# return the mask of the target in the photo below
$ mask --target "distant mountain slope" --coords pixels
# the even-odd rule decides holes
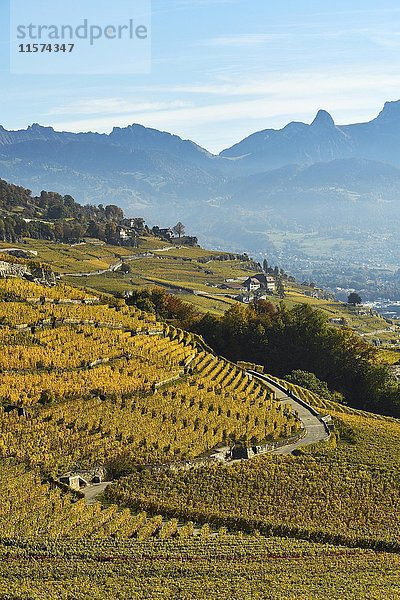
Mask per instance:
[[[330,190],[334,189],[347,190],[357,195],[386,195],[392,192],[397,199],[400,188],[400,169],[385,163],[362,159],[349,158],[318,163],[308,166],[290,165],[271,171],[237,179],[229,184],[231,194],[236,197],[238,192],[242,193],[246,192],[250,202],[254,201],[257,197],[262,197],[263,193],[272,190],[285,190],[292,191],[296,189]]]
[[[221,156],[232,158],[242,157],[241,161],[247,171],[254,172],[276,168],[292,163],[301,164],[311,164],[316,162],[332,160],[339,157],[350,157],[352,153],[352,140],[340,128],[336,127],[331,116],[325,111],[320,110],[311,125],[296,122],[290,123],[281,130],[266,130],[252,135],[229,149],[222,152]]]
[[[23,185],[38,193],[43,189],[55,189],[64,194],[70,193],[83,202],[108,202],[109,196],[126,209],[136,212],[147,207],[158,215],[160,207],[174,206],[184,198],[188,203],[212,196],[225,180],[225,174],[232,161],[214,156],[194,143],[170,134],[136,125],[125,128],[115,128],[110,135],[92,133],[78,134],[56,131],[52,128],[35,124],[22,131],[10,131],[0,128],[0,177]]]
[[[93,133],[79,133],[79,134],[64,132],[57,132],[51,127],[44,127],[36,123],[23,130],[9,131],[0,125],[0,146],[17,144],[21,142],[48,141],[58,141],[64,143],[75,140],[79,141],[92,140],[100,141],[101,140],[105,141],[107,136],[103,134]]]
[[[184,140],[177,136],[135,124],[124,128],[114,128],[110,134],[57,132],[52,128],[34,124],[25,130],[9,131],[0,126],[0,177],[28,186],[39,192],[41,187],[48,189],[52,187],[64,193],[72,192],[82,201],[105,200],[104,195],[111,192],[124,207],[160,204],[164,206],[173,202],[207,201],[225,194],[224,187],[226,183],[239,177],[263,173],[291,165],[309,166],[317,163],[348,159],[364,159],[387,163],[400,167],[400,101],[387,103],[377,118],[368,123],[342,126],[336,126],[332,118],[326,111],[320,110],[311,124],[290,123],[281,130],[265,130],[254,134],[216,156],[189,140]],[[353,163],[349,163],[349,173],[346,177],[352,177]],[[341,166],[342,175],[346,170],[346,165]]]
[[[343,126],[336,126],[330,114],[321,109],[311,125],[293,122],[280,130],[265,130],[254,134],[222,152],[221,156],[229,158],[241,158],[242,165],[249,173],[272,169],[292,163],[309,165],[317,162],[348,158],[360,158],[386,162],[400,167],[400,101],[395,102],[387,102],[379,115],[370,122]]]
[[[44,148],[49,147],[48,158],[52,159],[52,150],[58,146],[67,146],[69,150],[74,147],[70,144],[84,145],[84,154],[91,143],[90,150],[95,161],[98,152],[101,160],[102,148],[118,148],[121,155],[129,155],[133,152],[139,152],[143,154],[156,154],[164,157],[165,162],[170,158],[181,160],[183,164],[193,164],[202,165],[205,169],[216,170],[216,164],[230,162],[213,155],[190,140],[184,140],[175,135],[144,127],[136,124],[123,128],[114,128],[110,134],[57,132],[51,127],[43,127],[35,123],[25,130],[9,131],[0,126],[0,149],[2,153],[6,153],[11,156],[19,154],[21,144],[27,144],[34,158],[34,151],[38,148],[43,159],[46,155]]]
[[[245,198],[247,210],[264,218],[265,227],[298,227],[325,230],[336,228],[347,228],[356,227],[378,231],[393,230],[400,222],[400,169],[383,163],[359,159],[342,159],[324,163],[301,167],[294,165],[261,174],[244,177],[226,185],[231,205],[243,206]]]
[[[336,236],[355,228],[362,229],[368,253],[370,235],[398,231],[400,220],[400,101],[386,103],[380,114],[368,123],[338,126],[326,111],[320,110],[311,124],[290,123],[281,130],[268,129],[254,134],[216,156],[189,140],[135,124],[125,128],[114,128],[110,134],[57,132],[52,128],[35,124],[22,131],[8,131],[0,126],[0,177],[30,189],[37,195],[43,189],[71,195],[82,203],[118,204],[130,215],[143,217],[151,223],[170,225],[180,219],[205,243],[224,249],[263,251],[272,247],[267,233],[272,227],[281,231],[335,231]],[[395,261],[390,239],[381,254]]]

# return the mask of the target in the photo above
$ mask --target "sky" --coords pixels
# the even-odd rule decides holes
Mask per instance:
[[[268,128],[280,128],[291,121],[311,122],[319,108],[327,109],[338,124],[366,121],[376,117],[386,100],[400,100],[400,3],[396,0],[325,0],[153,0],[151,34],[152,54],[151,71],[145,74],[105,75],[10,75],[8,63],[8,21],[7,0],[0,0],[0,122],[6,129],[21,129],[35,122],[61,130],[110,132],[113,127],[138,123],[173,133],[197,143],[215,153],[237,142],[253,132]]]

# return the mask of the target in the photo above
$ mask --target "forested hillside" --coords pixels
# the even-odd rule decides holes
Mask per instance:
[[[40,196],[33,196],[31,190],[8,183],[0,179],[0,241],[15,242],[23,237],[56,241],[79,241],[84,236],[98,238],[113,243],[118,243],[117,226],[123,220],[124,216],[122,209],[114,205],[100,206],[88,205],[84,206],[75,201],[70,195],[61,195],[57,193],[42,191]],[[143,220],[139,219],[136,224],[139,232],[144,231]]]
[[[348,327],[334,328],[328,321],[327,317],[322,311],[305,304],[299,304],[288,310],[284,303],[277,307],[269,302],[259,301],[247,306],[237,305],[232,307],[221,317],[207,315],[194,325],[194,329],[203,335],[210,344],[219,352],[233,360],[250,360],[264,365],[268,371],[282,377],[288,376],[294,371],[303,371],[315,374],[321,380],[328,383],[328,395],[338,391],[344,401],[354,407],[399,417],[400,413],[400,390],[399,383],[391,374],[386,366],[379,364],[379,351]]]

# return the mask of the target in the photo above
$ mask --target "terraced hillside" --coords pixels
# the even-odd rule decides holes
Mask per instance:
[[[70,598],[234,598],[380,598],[400,594],[397,575],[399,544],[399,459],[396,450],[400,436],[400,421],[346,408],[291,384],[294,394],[334,418],[335,430],[328,442],[297,450],[295,455],[283,456],[268,454],[227,466],[209,458],[211,448],[270,443],[300,435],[300,424],[287,401],[277,402],[270,387],[234,364],[214,355],[197,336],[156,321],[155,317],[108,296],[65,285],[45,286],[15,277],[0,280],[0,549],[0,596],[13,599]],[[58,483],[58,475],[98,469],[113,480],[101,501],[88,506],[82,494]]]
[[[67,283],[113,294],[156,286],[171,289],[185,301],[193,305],[198,311],[221,315],[235,303],[231,296],[239,293],[219,288],[229,280],[243,281],[256,272],[259,267],[251,259],[241,260],[235,255],[208,250],[202,248],[180,247],[153,237],[144,237],[139,240],[139,248],[120,247],[90,243],[75,245],[58,243],[41,240],[24,239],[23,242],[12,244],[0,241],[0,249],[19,248],[37,253],[37,258],[47,264],[51,264],[53,269],[61,274]],[[312,289],[288,280],[285,284],[285,297],[283,301],[289,309],[299,303],[306,303],[323,311],[331,319],[345,322],[358,333],[373,337],[379,331],[378,337],[387,341],[398,337],[398,328],[374,314],[359,314],[361,309],[331,300],[322,300],[310,296]],[[268,297],[269,301],[277,305],[283,300],[276,294]],[[115,268],[123,263],[129,266],[129,274]]]
[[[263,441],[289,437],[298,429],[299,423],[288,408],[274,401],[272,391],[253,380],[241,369],[203,350],[200,342],[191,335],[156,322],[155,318],[117,302],[113,307],[101,299],[67,286],[45,287],[19,279],[2,279],[0,283],[0,337],[2,348],[0,359],[0,397],[4,408],[0,413],[0,456],[5,460],[12,459],[45,474],[55,477],[62,471],[100,466],[116,475],[128,465],[155,464],[193,458],[220,444],[230,444],[237,440]]]
[[[398,598],[400,590],[398,577],[400,558],[397,554],[378,553],[368,550],[351,549],[288,539],[251,536],[226,535],[222,532],[214,538],[192,538],[188,540],[151,540],[133,542],[129,540],[80,540],[18,544],[0,548],[0,595],[5,598],[37,600],[85,600],[89,598],[96,600],[156,600],[173,599],[196,600],[212,599],[229,600],[239,598],[255,600],[324,600],[328,598],[352,600]]]
[[[220,464],[191,470],[184,473],[159,472],[150,477],[147,473],[136,471],[120,481],[106,492],[110,500],[138,510],[148,509],[184,519],[189,517],[200,522],[210,522],[236,530],[251,532],[256,530],[264,535],[283,535],[289,537],[343,545],[400,552],[400,457],[398,451],[400,440],[400,420],[343,407],[335,402],[329,402],[329,411],[334,420],[335,430],[328,442],[298,449],[293,455],[283,456],[269,454],[228,467]],[[326,406],[315,394],[293,385],[293,390],[325,413]]]

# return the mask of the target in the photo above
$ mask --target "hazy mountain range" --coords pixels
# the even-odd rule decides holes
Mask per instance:
[[[338,126],[326,111],[320,110],[311,124],[293,122],[279,130],[268,129],[255,133],[216,156],[192,142],[167,133],[137,125],[114,129],[110,134],[57,132],[53,129],[35,124],[22,131],[8,131],[0,126],[0,177],[39,192],[44,189],[72,194],[80,202],[117,203],[129,214],[142,216],[151,222],[167,226],[181,219],[206,242],[223,247],[261,251],[278,248],[269,233],[273,230],[285,233],[316,232],[322,237],[334,234],[339,239],[350,231],[365,232],[365,252],[369,247],[369,237],[397,233],[400,225],[400,101],[387,103],[377,117],[368,123]]]

